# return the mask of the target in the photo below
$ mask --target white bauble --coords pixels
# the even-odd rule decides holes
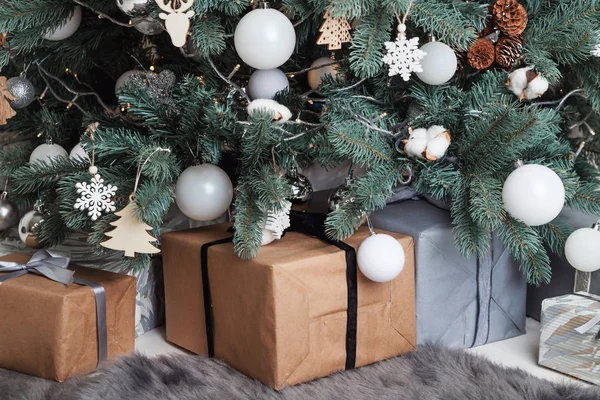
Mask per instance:
[[[29,163],[40,162],[48,162],[57,157],[65,158],[69,157],[67,152],[62,146],[55,144],[42,144],[34,149],[30,156]]]
[[[267,70],[256,70],[250,77],[247,88],[248,95],[254,100],[257,99],[273,99],[277,93],[289,88],[289,82],[287,77],[284,72],[279,69],[271,69]]]
[[[76,32],[80,25],[82,18],[82,12],[81,8],[78,4],[74,9],[72,16],[64,21],[62,25],[53,30],[48,32],[44,35],[44,39],[52,41],[60,41],[68,38]]]
[[[216,219],[225,213],[230,205],[233,197],[233,187],[230,179],[226,173],[219,167],[211,164],[202,164],[202,165],[190,167],[183,171],[177,181],[175,189],[176,202],[181,211],[190,218],[199,221],[208,221]]]
[[[308,81],[309,85],[313,90],[317,90],[318,86],[322,83],[323,77],[328,74],[334,77],[338,74],[338,64],[328,65],[336,61],[330,58],[326,57],[321,57],[316,60],[311,64],[310,68],[321,67],[316,69],[311,69],[308,73]]]
[[[428,54],[420,61],[422,72],[415,72],[418,77],[425,83],[431,85],[440,85],[449,81],[454,75],[457,69],[457,58],[455,53],[450,47],[443,43],[435,41],[427,43],[420,48],[420,49]]]
[[[529,164],[517,168],[509,175],[504,184],[502,193],[504,208],[510,215],[530,226],[538,226],[548,223],[558,216],[564,206],[565,198],[565,192],[563,183],[557,174],[549,168],[538,164]]]
[[[125,72],[117,79],[117,80],[115,84],[115,92],[116,92],[121,89],[130,78],[136,75],[143,74],[144,74],[144,72],[137,70],[130,70]]]
[[[69,154],[69,159],[74,160],[81,160],[85,161],[90,159],[88,154],[81,144],[82,143],[79,143],[73,147]]]
[[[295,29],[289,19],[279,11],[272,9],[255,9],[247,14],[239,21],[234,34],[234,44],[238,55],[245,63],[257,69],[272,69],[277,68],[286,62],[293,53],[296,43]]]
[[[370,236],[362,242],[357,252],[357,263],[360,270],[368,279],[377,282],[387,282],[393,280],[403,269],[405,262],[405,255],[404,250],[399,242],[391,236],[386,234],[376,234]]]
[[[600,269],[600,231],[590,228],[582,228],[575,231],[570,235],[565,244],[565,255],[569,263],[577,270],[585,272],[593,272]]]
[[[263,246],[267,245],[271,243],[276,239],[272,231],[265,229],[262,230],[262,235],[261,246]]]

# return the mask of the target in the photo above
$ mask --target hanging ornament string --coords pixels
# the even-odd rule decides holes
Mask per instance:
[[[135,194],[138,188],[142,173],[143,169],[152,157],[158,152],[166,152],[170,153],[172,151],[168,148],[166,148],[156,147],[152,152],[142,163],[141,160],[136,174],[136,178],[134,186],[133,191],[130,197],[130,201],[135,199]]]

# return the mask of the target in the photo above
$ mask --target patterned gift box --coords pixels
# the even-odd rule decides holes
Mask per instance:
[[[595,384],[600,385],[600,338],[598,338],[600,327],[600,297],[586,292],[578,292],[544,300],[542,304],[540,346],[538,364],[560,372]]]

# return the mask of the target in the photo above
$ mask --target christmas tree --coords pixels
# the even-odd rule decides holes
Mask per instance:
[[[37,238],[48,245],[60,242],[74,230],[88,230],[90,245],[101,243],[116,216],[108,212],[92,222],[85,210],[75,210],[76,183],[89,180],[87,157],[29,158],[33,150],[48,139],[68,150],[79,142],[89,156],[93,149],[102,179],[119,188],[114,199],[117,210],[124,207],[133,188],[137,168],[153,148],[166,147],[172,152],[158,153],[143,165],[141,183],[136,193],[137,215],[157,231],[176,194],[182,210],[191,184],[174,186],[183,170],[204,162],[221,166],[234,179],[235,250],[244,259],[257,255],[268,212],[282,210],[293,191],[285,172],[317,162],[327,167],[348,162],[367,170],[349,186],[350,199],[327,216],[327,234],[343,240],[361,225],[363,213],[384,207],[394,188],[409,181],[419,194],[450,201],[457,246],[464,255],[481,256],[488,251],[491,230],[497,231],[531,283],[548,282],[551,273],[548,251],[561,253],[571,229],[552,213],[563,205],[600,216],[597,169],[600,146],[595,134],[600,127],[600,0],[463,1],[453,0],[280,0],[267,4],[258,1],[184,0],[34,0],[3,2],[0,12],[0,32],[7,33],[0,46],[1,75],[17,80],[7,82],[16,114],[2,128],[3,143],[20,141],[0,152],[0,174],[9,177],[9,198],[23,208],[40,198],[44,205],[44,223],[38,227]],[[352,41],[333,54],[317,43],[324,14],[352,23]],[[231,196],[225,184],[219,199],[198,198],[198,203],[214,201],[213,208],[201,210],[207,218],[223,210],[222,204]],[[548,204],[541,216],[528,202],[537,195]],[[84,128],[98,121],[93,143]],[[327,56],[323,69],[311,68],[313,61]],[[279,31],[274,43],[264,33],[265,28]],[[209,175],[191,181],[221,178]],[[133,260],[143,262],[148,255],[139,255]],[[526,166],[513,169],[518,160]]]

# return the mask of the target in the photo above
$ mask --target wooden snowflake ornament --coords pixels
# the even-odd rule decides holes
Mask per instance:
[[[420,60],[424,58],[427,53],[419,49],[418,44],[419,38],[415,37],[410,39],[405,38],[406,25],[402,23],[398,25],[398,36],[395,42],[385,42],[385,46],[387,50],[386,54],[381,60],[389,66],[389,76],[400,75],[404,81],[408,81],[413,72],[422,72]]]
[[[116,193],[117,187],[113,185],[104,185],[104,181],[97,172],[99,170],[94,166],[90,166],[89,171],[92,175],[90,183],[84,182],[76,183],[75,187],[80,196],[74,204],[74,208],[83,211],[88,209],[88,214],[94,222],[104,212],[111,212],[115,211],[115,204],[112,198]]]
[[[317,45],[327,45],[329,50],[337,50],[341,49],[343,43],[347,43],[353,41],[350,32],[351,26],[345,18],[341,17],[333,17],[330,11],[326,11],[324,15],[325,22],[322,25],[319,30],[321,33],[317,41]]]
[[[124,251],[126,257],[134,257],[136,253],[141,254],[154,254],[161,251],[152,244],[157,239],[148,233],[153,228],[137,218],[137,205],[132,196],[130,196],[130,201],[128,205],[120,211],[114,213],[121,218],[109,224],[115,227],[115,229],[104,234],[112,239],[100,243],[103,247],[111,249]]]

